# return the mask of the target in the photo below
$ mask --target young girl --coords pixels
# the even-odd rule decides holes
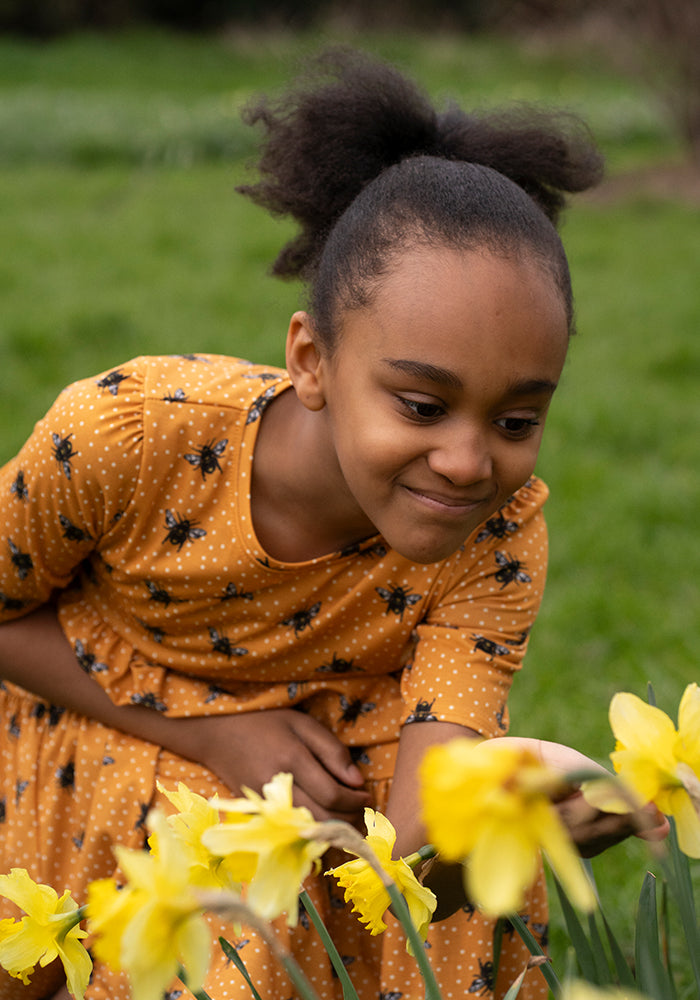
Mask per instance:
[[[267,130],[258,183],[243,190],[272,212],[291,215],[301,228],[276,261],[275,273],[307,280],[309,305],[290,319],[285,371],[219,356],[143,357],[68,387],[0,477],[0,667],[3,677],[1,870],[25,866],[34,878],[81,895],[88,880],[113,873],[112,845],[141,846],[157,782],[229,797],[286,769],[294,774],[295,799],[320,818],[341,817],[359,825],[365,804],[385,811],[398,830],[397,852],[405,855],[423,843],[414,773],[427,746],[459,735],[502,736],[508,728],[507,695],[526,648],[544,586],[547,545],[542,509],[548,490],[533,474],[547,412],[563,366],[572,325],[572,298],[566,257],[554,225],[565,192],[584,189],[599,177],[600,160],[585,138],[543,118],[437,113],[396,70],[356,55],[334,52],[276,106],[263,102],[249,114]],[[432,926],[427,944],[446,998],[503,993],[528,960],[516,936],[506,934],[496,976],[490,926],[467,901],[452,916]],[[310,886],[363,1000],[422,997],[421,983],[397,926],[372,939],[343,904],[338,888],[321,876]],[[303,924],[280,929],[323,1000],[341,996],[316,935]],[[254,935],[246,932],[240,951],[262,996],[285,999],[293,989]],[[204,986],[215,999],[249,996],[244,981],[221,959]],[[87,997],[106,1000],[129,996],[126,982],[98,965]],[[1,997],[49,996],[60,984],[52,966],[28,988],[5,980]],[[541,878],[532,891],[525,914],[536,937],[546,939],[546,901]],[[545,996],[544,979],[534,970],[524,997]]]

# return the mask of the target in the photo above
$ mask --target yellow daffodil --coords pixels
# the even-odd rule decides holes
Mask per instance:
[[[176,791],[169,791],[158,782],[157,788],[179,812],[168,817],[168,823],[187,850],[189,857],[191,883],[205,890],[221,889],[240,892],[240,883],[250,881],[255,871],[257,856],[251,853],[232,854],[226,857],[213,854],[202,842],[203,833],[220,822],[220,812],[216,804],[193,792],[183,783],[179,783]],[[248,817],[231,815],[230,820],[244,822]]]
[[[131,979],[133,1000],[150,1000],[165,993],[181,966],[185,968],[191,990],[200,989],[209,964],[210,934],[190,879],[189,857],[185,848],[174,835],[162,813],[154,810],[148,821],[152,834],[149,840],[150,852],[116,848],[117,859],[127,881],[125,887],[119,890],[113,880],[100,880],[91,884],[88,893],[88,924],[90,932],[96,935],[95,954],[114,968],[126,971]]]
[[[425,756],[420,771],[424,816],[429,838],[446,861],[462,861],[465,889],[470,899],[488,916],[508,915],[523,906],[525,892],[536,877],[540,849],[544,852],[574,904],[590,912],[595,906],[595,897],[578,855],[551,801],[551,796],[561,788],[561,778],[524,749],[502,744],[498,740],[477,742],[465,737],[430,748]]]
[[[667,714],[630,693],[618,693],[612,699],[609,712],[610,724],[616,740],[616,748],[610,756],[615,770],[629,792],[626,796],[612,790],[609,783],[590,782],[584,786],[584,794],[590,804],[609,812],[629,812],[632,806],[652,802],[666,815],[673,816],[676,822],[679,844],[683,852],[693,858],[700,858],[700,688],[694,683],[687,686],[680,702],[677,729]]]
[[[365,810],[366,840],[383,869],[395,883],[406,900],[412,922],[424,941],[437,902],[435,895],[418,881],[406,859],[393,860],[392,853],[396,838],[396,831],[388,819],[380,813],[368,808]],[[383,918],[391,903],[390,897],[378,874],[365,859],[357,858],[327,872],[337,878],[339,885],[345,889],[345,901],[353,903],[353,912],[357,912],[359,920],[365,924],[372,935],[376,935],[384,931],[387,926]]]
[[[0,894],[14,902],[26,914],[19,921],[3,920],[0,924],[0,965],[14,977],[21,979],[26,986],[37,963],[44,967],[59,957],[64,967],[69,990],[78,1000],[82,1000],[92,969],[92,961],[81,940],[87,933],[79,927],[82,913],[68,891],[59,896],[52,887],[33,881],[25,869],[12,869],[9,875],[0,875]]]
[[[260,916],[269,921],[286,912],[288,925],[295,926],[298,915],[298,896],[301,884],[328,846],[325,842],[315,841],[311,835],[315,822],[311,812],[304,807],[294,807],[292,803],[292,774],[280,773],[262,787],[263,796],[244,788],[244,798],[220,801],[218,806],[228,814],[228,821],[208,828],[202,835],[202,842],[212,853],[225,857],[243,852],[256,855],[257,860],[255,873],[248,886],[247,904]]]
[[[641,994],[628,988],[614,987],[604,987],[594,986],[587,982],[576,980],[565,985],[562,993],[561,1000],[646,1000]]]

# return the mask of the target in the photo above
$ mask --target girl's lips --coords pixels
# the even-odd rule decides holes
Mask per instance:
[[[405,486],[404,488],[417,500],[431,509],[456,516],[463,515],[489,502],[492,496],[467,497],[441,494],[430,491],[424,491],[416,487]]]

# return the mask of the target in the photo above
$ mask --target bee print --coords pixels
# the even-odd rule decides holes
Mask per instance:
[[[500,510],[495,516],[487,520],[475,540],[478,543],[485,540],[490,537],[498,539],[503,539],[509,534],[517,531],[518,527],[517,523],[506,519]]]
[[[153,710],[160,712],[166,712],[167,706],[161,701],[157,697],[153,692],[147,692],[145,693],[134,693],[130,699],[131,703],[137,705],[141,705]]]
[[[12,540],[7,539],[11,554],[11,562],[15,568],[20,580],[24,580],[33,568],[33,562],[30,555],[21,551]]]
[[[209,364],[208,359],[194,354],[182,354],[178,355],[174,355],[174,357],[191,362],[199,362]]]
[[[187,541],[192,542],[205,536],[207,532],[203,529],[196,526],[200,523],[196,520],[183,518],[178,514],[166,509],[165,516],[166,534],[162,544],[169,543],[174,546],[180,551]]]
[[[91,540],[92,536],[86,531],[74,524],[64,515],[59,513],[59,521],[63,530],[63,537],[70,541],[78,542],[82,542],[87,540]]]
[[[356,960],[356,956],[348,955],[341,955],[340,958],[342,963],[346,968],[352,965]],[[331,968],[331,973],[333,978],[338,979],[338,974],[335,968]]]
[[[548,935],[549,933],[549,924],[536,922],[532,924],[532,929],[539,938],[540,945],[545,951],[548,945],[549,941]]]
[[[213,703],[219,697],[227,693],[225,688],[219,686],[211,683],[208,687],[208,694],[204,701],[205,704]]]
[[[313,619],[318,615],[321,604],[318,602],[310,607],[296,612],[289,617],[283,620],[282,624],[289,627],[293,628],[296,637],[307,628],[311,628]]]
[[[222,470],[219,460],[225,449],[228,443],[228,439],[223,439],[217,442],[213,440],[206,443],[200,448],[190,445],[195,451],[184,455],[185,460],[201,472],[202,478],[204,481],[207,475]]]
[[[246,424],[252,423],[259,419],[273,397],[275,392],[275,386],[271,386],[254,400],[247,415]]]
[[[140,625],[147,631],[154,642],[161,644],[167,633],[160,628],[152,625],[140,619],[136,619],[139,625]],[[157,587],[154,592],[158,593]]]
[[[87,674],[94,673],[101,673],[107,671],[108,667],[106,663],[97,662],[95,654],[85,647],[80,640],[76,640],[75,645],[75,651],[78,662],[82,670]]]
[[[133,828],[135,830],[144,828],[145,822],[149,812],[149,803],[139,803],[139,814]]]
[[[498,725],[501,730],[507,731],[508,726],[504,723],[504,719],[506,710],[506,705],[504,702],[496,713],[495,716]]]
[[[527,583],[531,582],[531,578],[528,574],[524,572],[524,564],[510,554],[506,554],[496,550],[495,555],[496,561],[500,568],[495,574],[495,578],[501,585],[501,590],[511,582],[520,583]]]
[[[302,926],[304,930],[310,930],[310,922],[308,914],[300,898],[298,901],[298,924]]]
[[[382,991],[379,995],[379,1000],[399,1000],[403,997],[403,993],[400,991]]]
[[[358,764],[369,765],[370,759],[365,747],[351,746],[350,745],[349,750],[352,762]]]
[[[242,377],[246,379],[260,379],[263,383],[274,380],[279,380],[279,375],[271,372],[262,372],[260,373],[245,373]]]
[[[28,498],[28,489],[25,480],[23,470],[19,470],[15,478],[10,487],[10,491],[18,500],[23,501]]]
[[[252,600],[254,596],[253,592],[239,591],[235,583],[229,582],[226,587],[219,600],[223,602],[234,599],[238,599],[248,601]]]
[[[118,369],[111,372],[101,379],[96,382],[97,386],[101,389],[108,389],[111,395],[116,396],[118,393],[119,385],[130,376],[129,375],[125,375]]]
[[[352,671],[358,671],[362,668],[355,667],[353,659],[348,660],[341,658],[334,652],[331,661],[323,664],[315,669],[318,672],[323,672],[337,674],[343,674]]]
[[[6,820],[6,798],[2,797],[0,800],[0,823],[4,823]]]
[[[171,596],[165,588],[161,588],[151,581],[145,581],[145,585],[150,593],[152,601],[162,604],[166,607],[173,603],[182,603],[181,599]]]
[[[58,725],[58,724],[66,710],[61,706],[50,704],[49,707],[49,727],[53,728]]]
[[[213,651],[223,654],[229,659],[235,656],[242,656],[248,653],[248,649],[243,647],[233,646],[230,639],[226,636],[221,634],[214,628],[210,626],[209,633]]]
[[[73,450],[73,445],[71,441],[72,433],[63,438],[58,434],[54,432],[52,438],[54,446],[52,454],[57,462],[62,468],[63,472],[67,479],[71,480],[72,470],[71,461],[80,453]]]
[[[290,681],[287,686],[287,694],[290,701],[296,698],[297,694],[302,693],[306,686],[308,681]]]
[[[16,739],[20,736],[21,730],[19,725],[15,713],[10,718],[8,726],[8,732],[9,736]]]
[[[162,398],[164,402],[175,403],[184,402],[187,400],[187,396],[185,392],[182,388],[178,388],[173,392],[169,392]]]
[[[507,646],[501,645],[479,634],[473,634],[471,639],[475,640],[475,644],[473,651],[479,650],[488,656],[489,660],[493,660],[495,656],[504,656],[509,654],[510,650]]]
[[[412,606],[422,599],[422,595],[410,593],[411,587],[396,586],[390,583],[390,590],[380,587],[375,588],[377,592],[386,604],[385,614],[394,613],[401,619],[406,608]]]
[[[105,754],[102,759],[102,766],[109,766],[115,764],[115,759],[111,755]]]
[[[339,557],[345,557],[359,554],[365,557],[383,558],[387,553],[386,546],[382,543],[376,543],[363,549],[361,543],[357,542],[349,545],[340,550]]]
[[[183,996],[183,991],[178,989],[174,989],[176,990],[166,991],[163,996],[163,1000],[179,1000],[179,998]]]
[[[431,721],[437,721],[437,717],[431,713],[435,698],[432,702],[428,702],[420,699],[413,710],[406,719],[406,724],[413,723]]]
[[[476,912],[476,908],[474,904],[470,902],[467,902],[462,905],[461,909],[466,915],[468,920],[471,920],[474,916]]]
[[[75,766],[73,761],[69,761],[64,767],[58,767],[56,773],[57,782],[61,788],[70,789],[75,788]]]
[[[479,975],[475,976],[467,992],[473,994],[484,995],[493,991],[494,985],[494,971],[493,962],[489,961],[483,963],[479,958]]]
[[[0,601],[3,607],[3,610],[10,611],[14,611],[22,609],[25,606],[26,602],[9,596],[0,591]]]
[[[344,695],[340,695],[340,700],[341,714],[339,718],[341,721],[349,723],[353,725],[361,715],[369,713],[376,707],[374,702],[363,702],[361,698],[356,698],[349,701]]]
[[[29,785],[29,781],[25,780],[17,780],[15,787],[15,804],[18,805],[20,801],[21,797]]]

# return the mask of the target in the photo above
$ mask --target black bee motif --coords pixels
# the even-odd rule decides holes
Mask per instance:
[[[501,645],[479,634],[473,634],[471,638],[475,640],[475,645],[473,651],[479,650],[487,654],[491,661],[496,656],[504,656],[509,654],[510,650],[507,646]]]
[[[131,696],[130,700],[132,704],[141,705],[153,710],[160,712],[166,711],[167,707],[163,702],[159,700],[153,692],[147,692],[145,693],[136,693]]]
[[[139,815],[134,825],[134,830],[143,828],[150,809],[149,803],[139,803]]]
[[[11,485],[10,490],[13,495],[15,495],[18,500],[23,501],[28,498],[28,489],[24,477],[24,470],[19,470],[15,479]]]
[[[203,703],[208,704],[212,703],[220,696],[227,693],[226,689],[214,684],[209,684],[208,689],[209,693]]]
[[[120,383],[129,378],[129,375],[125,375],[118,369],[111,372],[104,377],[96,382],[97,386],[101,389],[107,388],[113,396],[117,396]]]
[[[363,702],[361,698],[356,698],[350,701],[343,695],[340,695],[340,706],[342,711],[340,716],[340,720],[354,725],[357,720],[361,715],[366,714],[373,710],[376,707],[374,702]]]
[[[113,765],[115,763],[115,759],[111,755],[105,754],[102,759],[102,765],[105,766]]]
[[[75,765],[73,761],[69,761],[64,767],[57,767],[56,776],[59,786],[66,789],[75,787]]]
[[[413,710],[406,719],[406,724],[430,721],[437,721],[437,716],[433,715],[431,711],[435,698],[432,702],[428,702],[420,699]]]
[[[401,619],[406,608],[413,605],[422,599],[422,595],[410,593],[412,587],[406,587],[389,584],[390,590],[380,587],[375,588],[375,589],[387,606],[384,614],[394,613]]]
[[[287,693],[289,700],[293,700],[298,694],[304,690],[308,682],[306,681],[290,681],[287,686]]]
[[[72,433],[63,438],[54,432],[52,438],[54,446],[52,454],[55,459],[62,469],[67,479],[71,479],[72,470],[71,461],[80,453],[73,450],[73,445],[71,441]]]
[[[275,386],[271,386],[254,400],[247,415],[246,424],[250,424],[260,418],[266,408],[273,397],[275,392]]]
[[[305,930],[309,930],[311,925],[309,917],[307,911],[300,899],[298,902],[298,924],[302,926]]]
[[[470,902],[467,902],[462,905],[461,909],[466,915],[468,920],[471,920],[474,916],[476,912],[476,908],[474,904]]]
[[[182,599],[176,598],[172,596],[163,588],[158,587],[156,584],[150,581],[145,581],[145,585],[149,591],[152,601],[162,604],[166,607],[173,603],[182,603]]]
[[[400,991],[387,991],[389,992],[382,991],[379,995],[379,1000],[399,1000],[403,997],[403,993]]]
[[[206,443],[200,448],[190,445],[194,448],[194,452],[185,454],[184,457],[191,465],[200,470],[203,480],[215,471],[222,471],[219,459],[223,453],[228,443],[228,439],[223,439],[217,442],[213,440]]]
[[[199,362],[203,363],[208,364],[210,363],[208,359],[194,354],[185,354],[175,355],[175,357],[191,362]]]
[[[368,765],[370,762],[370,758],[365,748],[356,746],[349,746],[349,750],[352,762],[358,764]]]
[[[497,723],[500,729],[506,731],[508,727],[503,721],[505,716],[506,708],[505,702],[496,713],[495,715]]]
[[[163,401],[173,403],[183,402],[187,400],[187,396],[185,392],[182,388],[177,388],[174,392],[170,392],[163,397]]]
[[[0,800],[0,823],[4,823],[6,820],[6,798],[2,797]]]
[[[138,618],[137,621],[149,634],[153,641],[159,644],[162,642],[166,635],[166,634],[161,628],[152,625]]]
[[[11,562],[15,568],[20,579],[24,580],[33,568],[33,562],[30,555],[21,551],[12,540],[8,540],[8,544],[11,552]]]
[[[289,617],[283,620],[282,624],[293,628],[296,638],[304,629],[312,627],[312,621],[317,615],[320,609],[321,604],[318,602],[310,607],[296,612]]]
[[[8,733],[11,737],[16,739],[20,736],[21,730],[17,720],[16,714],[13,714],[10,718],[8,725]]]
[[[349,545],[340,550],[339,555],[341,558],[353,555],[360,554],[364,557],[370,557],[383,558],[387,553],[387,548],[383,543],[377,542],[363,550],[361,541]]]
[[[511,940],[512,940],[516,932],[515,927],[511,920],[505,917],[500,919],[499,923],[502,923],[503,929],[503,933],[508,935]],[[521,919],[526,926],[530,919],[528,914],[520,914]]]
[[[178,514],[166,509],[165,516],[165,521],[167,532],[162,544],[169,543],[174,546],[180,551],[186,542],[192,542],[205,536],[208,533],[203,529],[196,526],[200,523],[196,520],[183,518]]]
[[[19,610],[24,607],[27,602],[14,598],[8,596],[2,592],[0,592],[0,601],[2,604],[3,610],[10,611]]]
[[[260,373],[246,373],[241,377],[248,379],[259,379],[264,383],[272,380],[279,381],[279,375],[271,372],[262,372]]]
[[[87,649],[80,640],[76,640],[75,645],[75,652],[80,666],[86,674],[95,673],[101,673],[108,670],[107,664],[96,661],[96,655]]]
[[[243,647],[233,646],[230,639],[226,636],[221,634],[214,628],[210,626],[209,631],[213,651],[223,654],[230,659],[234,656],[242,656],[248,653],[248,649]]]
[[[495,516],[487,520],[475,540],[478,543],[485,540],[490,537],[501,539],[505,538],[509,534],[517,531],[518,527],[517,523],[506,519],[500,510]]]
[[[183,991],[178,989],[167,991],[163,996],[163,1000],[179,1000],[179,998],[183,996]]]
[[[52,728],[57,725],[65,712],[65,709],[61,706],[50,704],[49,707],[49,727]]]
[[[29,781],[25,780],[17,780],[15,787],[15,804],[17,805],[20,800],[22,795],[29,785]]]
[[[531,578],[528,574],[524,572],[524,565],[518,560],[511,555],[496,550],[495,555],[496,561],[501,568],[494,574],[496,579],[501,585],[501,590],[511,582],[522,583],[527,583],[531,582]]]
[[[354,670],[358,672],[362,668],[355,667],[353,659],[348,660],[341,658],[334,652],[331,661],[316,668],[316,672],[324,672],[336,674],[343,674]]]
[[[234,599],[239,599],[249,601],[253,599],[254,595],[253,592],[239,591],[235,583],[229,582],[219,600],[223,602]]]
[[[90,540],[92,536],[86,531],[74,524],[64,515],[59,513],[58,517],[63,530],[63,536],[70,541],[79,542]]]
[[[72,842],[77,850],[82,850],[83,845],[85,836],[85,830],[81,830],[77,835],[71,837]]]
[[[483,963],[479,958],[479,975],[475,976],[467,992],[482,995],[493,991],[494,985],[494,971],[493,962],[489,961]]]

